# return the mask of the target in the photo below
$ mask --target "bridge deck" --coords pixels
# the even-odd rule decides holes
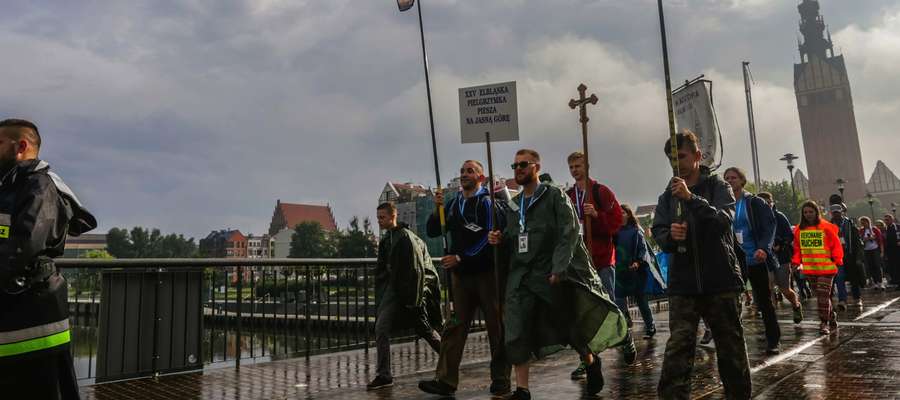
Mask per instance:
[[[744,321],[752,370],[754,397],[760,399],[846,398],[863,399],[900,398],[900,292],[891,289],[887,293],[866,291],[864,295],[866,305],[862,310],[852,309],[840,315],[842,326],[837,333],[825,338],[818,335],[814,298],[805,302],[805,323],[795,326],[790,319],[790,307],[784,304],[778,309],[782,330],[782,354],[774,357],[764,356],[764,344],[756,338],[762,335],[762,322],[751,316]],[[269,362],[195,373],[96,385],[82,388],[85,399],[376,399],[417,399],[430,398],[416,389],[417,380],[432,378],[437,359],[424,343],[395,344],[393,354],[395,386],[374,392],[365,392],[365,383],[374,377],[375,352],[361,350],[315,356],[309,360],[297,359]],[[613,349],[602,355],[607,384],[599,396],[604,398],[654,399],[668,332],[667,313],[656,313],[659,334],[652,340],[638,339],[638,362],[630,367],[624,364],[618,351]],[[564,351],[538,361],[532,369],[532,391],[534,399],[582,399],[584,383],[570,380],[568,375],[577,362],[574,352]],[[457,399],[488,399],[488,348],[485,334],[472,334],[466,349]],[[722,398],[713,348],[701,346],[697,351],[693,389],[693,398]],[[637,333],[641,332],[641,324],[636,324]]]

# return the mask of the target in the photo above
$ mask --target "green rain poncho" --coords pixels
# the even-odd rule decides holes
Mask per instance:
[[[432,328],[439,330],[443,323],[440,305],[440,284],[437,272],[424,242],[403,224],[393,229],[386,231],[379,244],[379,252],[375,275],[375,294],[376,308],[392,297],[401,305],[401,314],[395,318],[394,331],[412,327],[418,319],[424,317]]]
[[[567,344],[582,354],[589,352],[596,353],[622,343],[627,336],[627,325],[623,315],[611,300],[608,290],[604,288],[591,262],[579,232],[575,211],[565,193],[555,186],[541,184],[530,199],[523,199],[524,194],[520,193],[511,200],[507,216],[508,223],[503,233],[503,251],[509,258],[509,269],[506,289],[504,322],[507,352],[511,363],[518,364],[528,361],[532,355],[541,356]],[[520,252],[520,220],[523,216],[528,245],[528,252]],[[551,273],[557,274],[563,281],[552,287],[548,279]]]

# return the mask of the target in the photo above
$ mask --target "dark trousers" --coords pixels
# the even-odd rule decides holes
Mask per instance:
[[[881,249],[875,249],[873,250],[865,250],[865,259],[868,273],[871,278],[874,285],[880,285],[883,281],[883,270],[881,253]]]
[[[779,344],[781,334],[772,300],[767,266],[763,264],[749,266],[749,277],[753,294],[757,306],[762,315],[767,341],[770,346],[774,346]]]
[[[435,379],[454,387],[458,386],[459,378],[459,369],[468,333],[477,310],[481,309],[488,334],[491,354],[490,368],[492,381],[509,381],[511,368],[505,356],[500,298],[493,269],[478,272],[462,274],[455,272],[451,273],[455,318],[448,319],[444,326]]]
[[[886,267],[885,269],[890,276],[890,283],[896,285],[900,285],[900,250],[896,249],[886,248]]]
[[[65,400],[80,399],[77,381],[74,371],[72,358],[69,345],[67,344],[51,352],[35,357],[28,357],[14,362],[0,361],[0,398],[19,399],[60,399]]]
[[[408,308],[398,303],[395,296],[387,295],[378,306],[375,326],[376,362],[376,373],[379,377],[392,379],[390,337],[398,318],[404,319],[403,323],[412,324],[413,329],[418,336],[426,341],[435,352],[439,352],[441,337],[429,324],[423,309]]]
[[[661,377],[658,388],[658,396],[662,399],[690,399],[691,379],[697,344],[697,332],[700,319],[704,320],[711,331],[715,342],[719,375],[724,386],[726,399],[750,399],[752,389],[749,364],[740,317],[741,309],[738,293],[725,293],[713,295],[683,296],[669,296],[669,320],[671,335],[666,345]]]

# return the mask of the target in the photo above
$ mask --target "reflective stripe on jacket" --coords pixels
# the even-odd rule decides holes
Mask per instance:
[[[840,242],[837,227],[829,222],[823,220],[817,225],[795,230],[793,264],[803,266],[802,273],[810,275],[831,275],[837,273],[837,267],[843,264],[843,248]]]
[[[65,344],[70,342],[70,332],[68,318],[60,321],[31,327],[14,331],[0,332],[0,358],[48,349]]]

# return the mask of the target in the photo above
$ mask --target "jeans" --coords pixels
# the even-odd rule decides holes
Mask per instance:
[[[846,275],[846,269],[843,265],[838,267],[838,272],[834,280],[835,284],[837,287],[838,300],[841,302],[847,302]],[[857,285],[851,284],[851,292],[852,296],[856,299],[861,299],[861,294],[860,289]]]
[[[615,266],[609,266],[597,270],[600,280],[603,285],[605,290],[610,296],[610,298],[615,298]],[[627,309],[622,309],[623,313],[627,311]]]

